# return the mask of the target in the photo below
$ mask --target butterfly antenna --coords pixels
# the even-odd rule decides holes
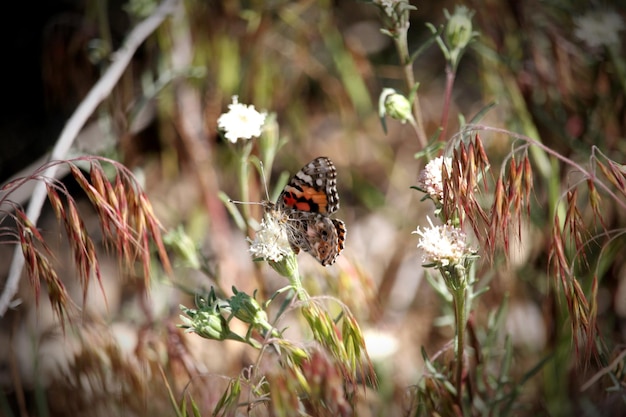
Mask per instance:
[[[230,198],[228,200],[229,203],[247,205],[265,205],[261,202],[250,202],[235,200],[234,200]]]
[[[265,174],[264,167],[262,161],[259,161],[259,163],[261,174],[264,189],[266,196],[266,201],[268,202],[270,201],[268,189],[267,184],[267,182],[265,178]],[[259,205],[265,206],[266,204],[263,202],[247,202],[236,200],[229,198],[228,202],[235,204]]]

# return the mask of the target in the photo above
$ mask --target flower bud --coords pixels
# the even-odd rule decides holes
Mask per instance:
[[[263,328],[271,328],[268,322],[268,317],[266,313],[259,304],[256,299],[243,292],[239,292],[233,287],[234,296],[230,300],[230,306],[232,310],[232,314],[241,321],[248,324],[260,326]]]
[[[186,332],[193,332],[205,338],[217,340],[225,340],[231,333],[225,318],[216,310],[199,310],[189,309],[181,305],[180,308],[186,316],[181,315],[180,318],[183,323],[180,327],[184,328]]]
[[[445,31],[445,36],[446,42],[450,51],[460,51],[467,47],[473,36],[472,32],[473,28],[471,19],[474,13],[464,6],[456,6],[453,16],[449,16],[447,25]]]
[[[413,120],[411,102],[406,97],[392,89],[386,88],[381,92],[380,102],[381,108],[379,108],[379,113],[388,115],[392,118],[398,120],[403,124]]]

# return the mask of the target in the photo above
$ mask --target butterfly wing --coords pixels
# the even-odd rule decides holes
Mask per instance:
[[[336,183],[337,173],[334,165],[330,159],[325,157],[318,157],[306,165],[291,178],[280,195],[276,204],[277,208],[282,210],[289,209],[312,213],[331,214],[335,212],[339,209],[339,200]]]
[[[322,214],[301,212],[294,219],[289,222],[289,240],[296,253],[301,249],[310,254],[324,266],[330,265],[334,263],[337,257],[344,247],[346,232],[345,225],[343,221],[336,219],[332,219]]]

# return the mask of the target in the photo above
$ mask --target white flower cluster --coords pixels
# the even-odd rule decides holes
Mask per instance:
[[[444,162],[449,173],[452,168],[452,159],[449,157],[444,157],[440,156],[430,161],[421,172],[418,180],[420,185],[430,196],[435,201],[442,202],[444,192],[442,180],[442,172]]]
[[[280,262],[285,256],[289,255],[292,251],[285,228],[280,223],[273,215],[266,214],[261,221],[261,228],[256,232],[254,240],[251,243],[249,250],[254,258],[261,258],[267,261]]]
[[[589,11],[584,15],[574,19],[575,26],[574,35],[592,48],[596,48],[605,45],[616,45],[620,43],[620,33],[625,27],[622,17],[616,11]]]
[[[265,122],[266,117],[266,113],[260,113],[255,109],[253,105],[246,105],[238,102],[238,96],[232,96],[232,104],[228,105],[229,111],[222,114],[218,119],[218,127],[223,130],[226,138],[233,143],[236,143],[238,139],[249,139],[260,136],[262,132],[262,128]]]
[[[447,224],[440,226],[434,226],[430,218],[427,218],[430,226],[421,230],[419,226],[412,234],[418,234],[420,237],[417,247],[423,251],[423,262],[428,263],[433,263],[439,266],[444,266],[461,264],[464,258],[473,252],[467,245],[465,233],[460,229]]]

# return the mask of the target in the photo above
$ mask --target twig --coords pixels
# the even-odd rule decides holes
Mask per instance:
[[[150,16],[138,24],[129,34],[124,43],[111,57],[112,63],[105,73],[93,87],[68,121],[60,135],[50,155],[50,160],[59,160],[64,158],[82,128],[101,102],[108,96],[123,74],[136,50],[161,24],[174,10],[174,6],[180,0],[165,0]],[[4,291],[0,297],[0,318],[4,315],[17,291],[25,260],[20,245],[16,245]],[[32,223],[36,224],[47,195],[45,183],[41,180],[34,188],[26,214]],[[42,174],[45,178],[54,177],[59,165],[53,165]]]
[[[603,368],[595,374],[580,388],[580,392],[585,391],[598,381],[601,377],[609,373],[614,371],[618,366],[622,360],[626,357],[626,350],[623,350],[608,366]]]

